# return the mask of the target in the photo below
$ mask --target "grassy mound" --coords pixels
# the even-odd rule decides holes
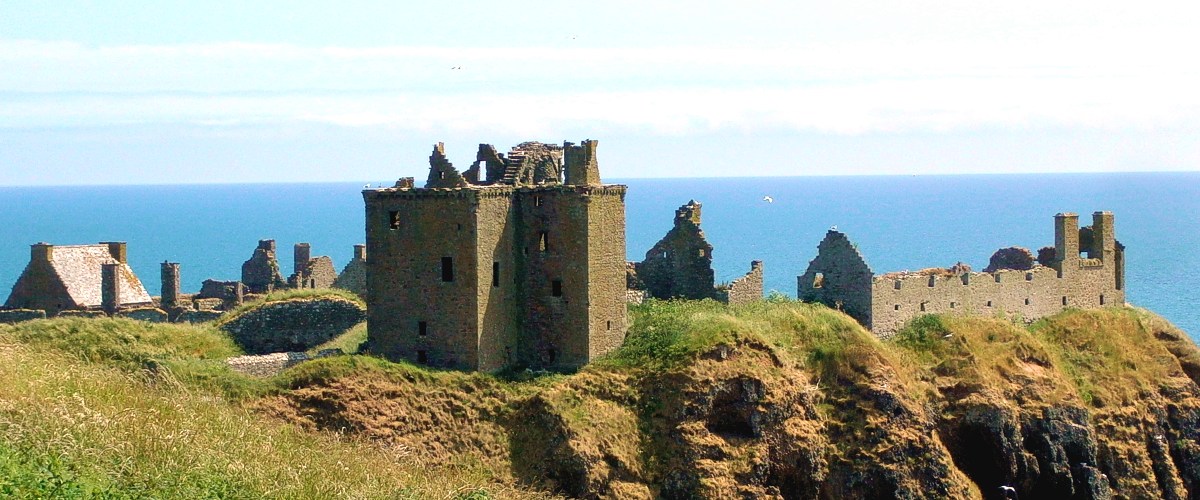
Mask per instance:
[[[366,305],[362,298],[352,292],[340,289],[328,288],[330,289],[292,289],[272,292],[258,300],[247,302],[223,314],[214,324],[218,327],[234,321],[242,316],[267,304],[292,301],[313,300],[323,299],[342,300],[356,304],[362,309],[366,310]]]

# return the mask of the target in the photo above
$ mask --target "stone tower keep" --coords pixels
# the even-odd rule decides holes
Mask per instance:
[[[620,346],[626,331],[624,185],[600,185],[593,140],[581,146],[525,142],[504,155],[483,144],[468,175],[460,175],[449,162],[440,143],[430,156],[430,174],[424,189],[400,183],[394,188],[365,190],[368,315],[371,349],[388,357],[437,366],[490,371],[508,366],[566,369],[578,367]],[[564,149],[568,160],[565,182],[561,180]]]

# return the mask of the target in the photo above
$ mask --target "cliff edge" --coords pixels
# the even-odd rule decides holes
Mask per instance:
[[[518,484],[583,498],[773,497],[778,498],[1002,498],[1001,486],[1013,488],[1023,498],[1200,497],[1200,351],[1185,334],[1157,316],[1140,309],[1069,310],[1026,327],[1003,318],[919,317],[887,341],[880,341],[843,314],[820,306],[783,301],[730,307],[712,302],[651,302],[633,309],[634,325],[621,351],[570,376],[514,372],[492,375],[434,371],[362,357],[335,358],[302,365],[286,373],[290,389],[252,403],[260,411],[311,429],[326,429],[366,437],[428,464],[460,463],[465,455]]]

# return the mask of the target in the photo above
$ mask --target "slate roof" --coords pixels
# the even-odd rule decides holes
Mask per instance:
[[[58,276],[73,301],[80,307],[97,307],[101,305],[102,264],[119,263],[112,256],[107,245],[93,245],[54,246],[51,263],[54,271]],[[128,264],[122,264],[118,275],[121,304],[139,304],[152,302],[151,298]]]

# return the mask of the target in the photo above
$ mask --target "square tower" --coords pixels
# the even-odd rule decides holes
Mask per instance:
[[[387,357],[447,368],[490,370],[511,366],[562,369],[576,368],[620,346],[626,331],[624,260],[624,185],[562,184],[562,147],[537,143],[523,143],[506,156],[498,153],[485,183],[470,183],[479,175],[460,176],[437,146],[430,158],[431,173],[425,189],[399,182],[394,188],[365,190],[367,253],[373,256],[366,263],[370,349]]]

